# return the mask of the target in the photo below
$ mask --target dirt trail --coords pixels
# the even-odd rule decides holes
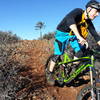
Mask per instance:
[[[13,55],[14,60],[19,62],[26,66],[29,66],[27,67],[31,70],[26,70],[28,71],[21,73],[25,76],[26,76],[30,77],[33,81],[32,83],[32,87],[33,87],[31,91],[32,91],[37,95],[31,96],[31,98],[33,100],[77,100],[75,99],[79,91],[85,84],[84,85],[80,85],[75,87],[71,86],[72,87],[63,86],[65,87],[49,86],[47,85],[45,79],[45,74],[44,70],[46,61],[49,56],[53,53],[53,43],[52,41],[44,40],[24,40],[19,43],[19,47],[17,49],[17,53]],[[39,90],[41,90],[41,92],[36,92]]]

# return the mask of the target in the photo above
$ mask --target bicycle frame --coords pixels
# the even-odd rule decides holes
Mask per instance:
[[[91,95],[92,99],[90,100],[95,100],[95,92],[93,92],[97,89],[95,89],[96,85],[96,79],[95,74],[96,76],[96,72],[94,71],[95,67],[94,64],[94,60],[95,60],[93,55],[85,57],[77,58],[79,59],[75,60],[70,59],[67,53],[64,53],[63,57],[64,57],[63,61],[59,62],[58,65],[59,67],[59,65],[72,63],[78,61],[82,61],[83,60],[89,63],[82,64],[81,66],[78,66],[76,70],[71,74],[67,77],[65,75],[63,71],[62,75],[64,80],[63,81],[63,82],[68,83],[71,81],[69,80],[73,80],[75,78],[82,72],[87,68],[89,68],[90,76],[91,91]],[[99,98],[97,94],[97,90],[96,92],[96,98],[98,98]],[[94,80],[94,76],[95,78],[95,82]],[[56,79],[59,80],[59,78]],[[96,99],[98,100],[100,99]]]
[[[83,71],[88,67],[89,67],[93,68],[94,66],[94,62],[93,64],[94,61],[93,56],[89,57],[90,56],[80,58],[76,60],[74,60],[70,59],[67,53],[64,53],[64,57],[63,61],[60,62],[59,61],[58,66],[62,64],[67,64],[72,63],[77,61],[86,60],[91,61],[90,65],[88,62],[88,64],[84,64],[78,67],[75,71],[76,72],[74,72],[70,75],[68,76],[70,77],[66,77],[64,74],[65,73],[61,73],[63,74],[64,81],[66,83],[73,79]],[[59,80],[59,78],[56,79]],[[91,77],[92,77],[92,76],[91,75]],[[91,79],[91,81],[92,81],[92,80]]]

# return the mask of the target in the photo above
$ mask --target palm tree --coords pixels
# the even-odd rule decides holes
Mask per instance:
[[[37,21],[35,28],[36,30],[40,30],[40,39],[42,39],[42,31],[41,31],[45,26],[44,22],[39,21],[38,23]]]

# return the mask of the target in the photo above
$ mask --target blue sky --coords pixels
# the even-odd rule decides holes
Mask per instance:
[[[34,27],[38,21],[40,21],[44,22],[46,26],[44,30],[41,31],[44,33],[52,32],[56,30],[56,27],[65,15],[70,11],[75,8],[81,8],[85,9],[85,4],[90,0],[0,0],[0,30],[3,31],[11,31],[15,34],[23,39],[25,39],[30,40],[39,38],[40,34],[39,35],[39,31],[35,30],[35,27]],[[98,32],[99,30],[100,32],[100,16],[93,21],[93,22]]]

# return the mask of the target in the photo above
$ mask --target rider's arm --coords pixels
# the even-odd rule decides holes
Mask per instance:
[[[81,37],[77,28],[76,24],[73,24],[69,26],[70,28],[74,33],[79,40],[79,44],[80,42],[83,46],[86,42],[86,40],[82,37]]]
[[[100,37],[96,31],[94,26],[90,20],[89,23],[88,29],[90,33],[94,38],[96,41],[96,42],[100,44]]]
[[[80,40],[81,37],[77,28],[76,24],[73,24],[69,26],[70,28],[74,33],[79,40]]]
[[[80,44],[81,43],[82,45],[86,44],[86,40],[80,35],[78,30],[76,22],[77,23],[81,21],[81,17],[83,12],[83,10],[78,8],[76,9],[75,9],[71,12],[64,18],[66,18],[65,22],[66,21],[68,27],[73,31],[77,38],[78,38]]]

